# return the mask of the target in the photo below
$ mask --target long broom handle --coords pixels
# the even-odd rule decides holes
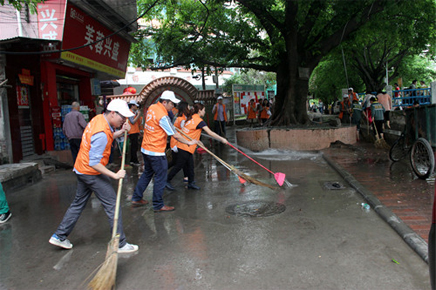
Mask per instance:
[[[116,236],[117,232],[117,228],[119,216],[120,206],[121,193],[123,180],[125,178],[120,178],[119,180],[117,194],[115,211],[113,227],[112,236],[113,239]],[[127,140],[127,129],[124,133],[124,140],[123,144],[122,157],[121,166],[120,170],[124,170],[125,162],[125,156]]]
[[[255,163],[260,166],[267,171],[272,174],[274,174],[274,172],[273,172],[255,160],[236,147],[230,143],[226,143],[234,149],[238,151],[238,152],[242,154],[249,159]]]
[[[224,166],[229,170],[232,171],[230,165],[225,162],[209,150],[203,145],[200,142],[198,145],[207,152],[211,155],[217,160]],[[181,130],[179,128],[175,127],[176,130],[180,133],[187,138],[192,141],[193,139]]]

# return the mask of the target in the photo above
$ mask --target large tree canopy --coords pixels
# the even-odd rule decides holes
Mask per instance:
[[[409,1],[405,0],[361,0],[357,1],[335,0],[238,0],[231,1],[219,0],[200,1],[196,0],[169,1],[139,0],[138,6],[144,11],[154,5],[145,17],[152,25],[138,34],[140,41],[133,47],[131,59],[137,64],[157,69],[183,65],[189,67],[242,67],[277,73],[277,95],[272,123],[276,125],[287,125],[308,122],[306,107],[309,77],[320,61],[343,42],[353,38],[360,29],[364,28],[367,23],[380,21],[383,11],[396,10],[408,6],[421,8],[420,14],[426,13],[435,6],[434,0]],[[151,49],[156,55],[157,63],[152,64],[144,62],[143,49]],[[397,25],[398,19],[393,18],[391,25]],[[409,9],[413,14],[418,9]]]

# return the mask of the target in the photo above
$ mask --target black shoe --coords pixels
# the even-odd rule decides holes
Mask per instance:
[[[175,189],[171,184],[170,182],[166,182],[165,188],[166,188],[171,191],[174,191]]]
[[[189,183],[187,187],[189,188],[187,189],[193,189],[198,190],[202,189],[194,183],[196,182],[193,182]]]
[[[0,214],[0,224],[3,223],[7,222],[10,218],[12,215],[10,211],[6,212],[8,213]]]

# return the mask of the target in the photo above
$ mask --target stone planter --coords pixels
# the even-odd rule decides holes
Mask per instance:
[[[331,142],[340,141],[346,144],[354,144],[356,141],[356,126],[344,126],[340,127],[334,127],[306,128],[282,129],[274,128],[248,129],[236,130],[236,136],[238,145],[256,152],[268,149],[281,149],[302,151],[311,150],[320,150],[330,147]]]

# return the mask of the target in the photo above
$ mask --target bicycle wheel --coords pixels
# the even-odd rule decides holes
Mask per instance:
[[[396,162],[400,160],[406,156],[408,151],[408,148],[406,148],[405,143],[405,136],[402,134],[394,143],[390,149],[389,153],[389,157],[392,161]]]
[[[414,171],[419,178],[424,179],[428,178],[432,173],[434,169],[435,163],[435,159],[434,154],[432,148],[430,144],[426,139],[422,138],[418,138],[413,145],[410,154],[410,159],[411,165]]]

